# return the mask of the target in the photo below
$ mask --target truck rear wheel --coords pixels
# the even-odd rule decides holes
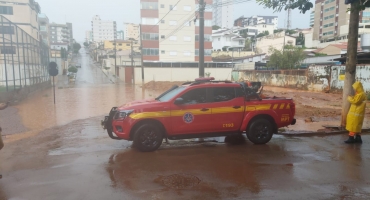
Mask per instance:
[[[149,124],[144,124],[142,125],[136,130],[134,134],[134,138],[133,143],[134,141],[134,147],[143,152],[149,152],[157,150],[161,145],[163,140],[163,134],[160,128],[154,124],[153,124],[147,123]]]
[[[273,127],[272,123],[269,120],[261,118],[253,121],[251,123],[248,130],[247,131],[247,136],[250,141],[255,144],[264,144],[268,143],[271,139],[273,134]]]

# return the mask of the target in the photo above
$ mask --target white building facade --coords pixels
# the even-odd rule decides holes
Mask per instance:
[[[218,29],[220,30],[213,31],[212,38],[212,43],[213,51],[217,51],[242,50],[245,46],[245,39],[243,38],[237,33],[230,29]]]
[[[233,3],[230,3],[230,0],[213,0],[214,7],[213,8],[213,25],[218,26],[222,28],[232,28],[234,25],[234,12]]]
[[[92,27],[92,38],[93,42],[102,42],[105,40],[112,40],[116,39],[117,33],[116,22],[114,21],[102,21],[98,14],[95,16],[94,16],[91,23]]]
[[[135,40],[139,40],[140,32],[140,26],[138,24],[128,23],[124,23],[124,40],[129,40],[131,38]]]

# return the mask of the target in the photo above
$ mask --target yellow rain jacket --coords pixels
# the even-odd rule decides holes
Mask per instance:
[[[360,133],[361,133],[363,123],[365,114],[366,100],[366,95],[362,86],[361,82],[355,82],[352,86],[356,92],[355,96],[350,96],[349,95],[348,100],[351,104],[351,106],[349,112],[347,116],[347,120],[346,129],[351,132]]]

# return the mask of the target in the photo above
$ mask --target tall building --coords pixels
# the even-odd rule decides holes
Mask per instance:
[[[198,1],[190,0],[182,0],[174,7],[175,2],[164,0],[141,0],[141,30],[143,59],[146,61],[163,61],[192,62],[199,61],[199,20],[194,21],[196,17],[197,9],[199,6]],[[211,39],[212,29],[212,11],[205,10],[205,40],[204,44],[205,48],[205,61],[212,61],[211,55],[212,45]],[[207,5],[211,4],[213,1],[207,0]]]
[[[72,45],[74,41],[73,38],[73,30],[72,25],[71,23],[61,24],[60,24],[53,23],[49,24],[50,29],[49,33],[49,37],[51,44],[63,44]]]
[[[117,39],[122,40],[124,40],[124,32],[122,29],[121,31],[117,31]]]
[[[340,37],[342,34],[339,27],[343,26],[348,25],[349,21],[349,13],[347,13],[347,9],[350,8],[350,5],[345,5],[343,2],[339,3],[334,0],[315,0],[315,11],[313,36],[313,40],[321,40],[319,41],[333,40],[337,37]]]
[[[309,26],[312,27],[314,26],[315,10],[312,10],[310,13],[310,21]]]
[[[43,42],[49,46],[50,46],[49,29],[49,18],[44,14],[38,14],[38,18],[40,34],[41,38],[40,38]]]
[[[98,14],[97,16],[94,16],[91,23],[92,27],[92,32],[93,42],[102,42],[105,40],[112,40],[116,39],[117,35],[117,29],[116,22],[114,21],[102,21]]]
[[[140,33],[139,34],[140,30],[140,26],[138,24],[128,23],[124,23],[124,35],[126,40],[132,39],[137,40],[138,40]]]
[[[233,16],[234,14],[233,3],[229,3],[232,1],[228,0],[213,0],[214,7],[213,8],[213,24],[222,28],[232,28],[234,24]]]
[[[274,30],[278,29],[278,16],[259,16],[255,15],[257,16],[246,17],[242,16],[235,20],[234,23],[235,26],[245,27],[248,26],[253,26],[257,25],[262,24],[274,25]]]
[[[0,15],[2,15],[9,20],[17,25],[27,33],[33,37],[34,39],[39,40],[39,34],[38,13],[39,15],[41,9],[38,3],[33,0],[5,0],[0,2]]]
[[[92,42],[93,41],[92,32],[93,31],[86,31],[85,41],[88,42]]]
[[[361,18],[362,16],[360,23],[370,23],[370,8],[366,8],[362,13],[362,14]]]

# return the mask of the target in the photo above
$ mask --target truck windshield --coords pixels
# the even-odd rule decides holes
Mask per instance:
[[[175,87],[174,87],[169,90],[158,97],[155,99],[162,102],[166,102],[168,101],[180,93],[187,88],[183,86],[177,87],[179,86]]]

